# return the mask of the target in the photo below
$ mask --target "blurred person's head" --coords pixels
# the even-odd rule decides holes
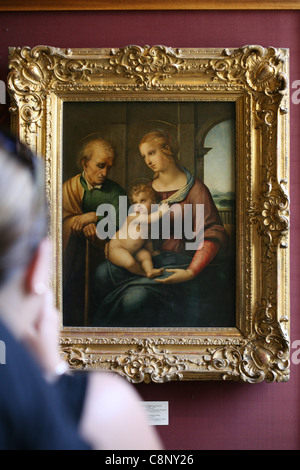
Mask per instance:
[[[33,155],[30,149],[9,135],[0,131],[0,267],[0,317],[7,319],[9,323],[14,321],[14,316],[18,314],[21,329],[23,320],[26,322],[26,313],[18,312],[12,313],[13,306],[17,307],[17,302],[22,300],[30,300],[31,310],[30,317],[34,319],[38,305],[37,299],[46,291],[46,283],[48,282],[50,262],[50,246],[47,240],[48,220],[44,183],[44,167],[42,160]],[[26,311],[27,303],[22,302]]]

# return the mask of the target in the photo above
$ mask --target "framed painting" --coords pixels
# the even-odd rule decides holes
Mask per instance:
[[[272,381],[283,382],[289,378],[289,296],[288,95],[288,50],[250,46],[234,49],[175,49],[164,46],[130,46],[118,49],[59,49],[48,46],[10,48],[8,85],[11,101],[13,131],[45,161],[46,189],[50,206],[50,235],[54,248],[52,284],[61,318],[61,351],[73,369],[102,369],[116,371],[133,383],[223,379],[250,382]]]

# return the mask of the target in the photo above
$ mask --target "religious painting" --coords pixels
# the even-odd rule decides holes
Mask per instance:
[[[65,326],[132,327],[203,327],[216,326],[227,327],[235,325],[235,110],[234,103],[212,102],[195,102],[154,103],[140,102],[64,103],[63,175],[64,193],[63,209],[64,273],[63,317]],[[132,204],[130,195],[135,188],[139,191],[135,196],[146,195],[149,186],[157,189],[150,201],[154,204],[176,195],[155,234],[154,222],[142,240],[142,245],[128,251],[126,245],[132,237],[127,232],[123,241],[109,242],[128,216],[128,210]],[[211,261],[203,269],[201,260],[195,258],[200,242],[200,229],[197,238],[195,234],[197,208],[200,219],[201,204],[206,222],[203,235]],[[146,135],[154,146],[170,149],[169,154],[163,154],[163,162],[154,164],[154,156],[143,158],[141,141]],[[160,188],[159,163],[172,184],[177,173],[183,180],[182,188],[170,186],[171,191],[164,191],[164,182]],[[172,282],[170,269],[187,269],[191,266],[196,270],[192,279]],[[143,256],[143,250],[151,242],[151,271],[140,270],[136,256]],[[86,155],[95,161],[95,174],[86,172],[80,161]],[[178,235],[170,215],[179,210],[176,220],[181,219]],[[110,203],[116,220],[108,219]],[[187,213],[192,207],[193,217],[189,221]],[[186,188],[179,199],[175,193]],[[113,279],[112,286],[108,286],[108,278]],[[78,223],[80,213],[84,226]],[[109,250],[108,260],[105,257],[105,249]],[[189,232],[195,240],[188,240]],[[77,189],[74,176],[79,183]],[[90,214],[90,220],[83,214]],[[76,207],[76,197],[80,201]],[[199,219],[198,226],[203,226]]]
[[[289,312],[288,77],[288,50],[251,45],[238,49],[180,49],[163,46],[130,46],[118,49],[60,49],[48,46],[10,48],[8,87],[12,103],[12,130],[45,161],[45,188],[49,202],[50,224],[49,233],[54,247],[52,285],[61,319],[61,351],[73,369],[101,369],[115,371],[133,383],[178,380],[233,380],[254,383],[264,381],[287,381],[289,376]]]

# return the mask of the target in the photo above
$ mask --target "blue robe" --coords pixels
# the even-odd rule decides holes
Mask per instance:
[[[191,281],[175,284],[160,284],[155,280],[131,274],[124,269],[106,261],[97,268],[94,289],[95,304],[93,308],[95,314],[92,322],[92,326],[109,327],[201,327],[209,326],[228,327],[235,326],[234,287],[235,283],[234,262],[225,255],[222,248],[215,259]],[[209,192],[205,186],[187,173],[187,185],[171,195],[164,194],[163,202],[187,204],[188,203],[196,204],[200,203],[204,205],[204,238],[225,246],[227,241],[227,234],[222,225],[220,217]],[[153,257],[154,268],[178,268],[187,269],[190,265],[194,253],[184,250],[184,240],[174,240],[174,233],[169,239],[162,241],[160,254]],[[171,273],[164,272],[163,277],[171,275]]]

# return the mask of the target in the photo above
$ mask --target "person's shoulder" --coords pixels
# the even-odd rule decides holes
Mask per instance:
[[[199,178],[195,178],[194,181],[194,183],[191,189],[191,191],[200,191],[209,192],[209,188],[205,185],[203,181],[202,182]]]
[[[0,323],[0,339],[3,350],[2,353],[3,357],[1,362],[4,366],[0,371],[4,373],[9,373],[11,372],[17,375],[21,372],[24,364],[36,374],[41,376],[41,372],[38,365],[29,353],[25,348],[13,335],[1,320]]]
[[[195,177],[194,183],[189,192],[189,197],[193,200],[198,200],[198,199],[202,201],[207,200],[212,198],[211,193],[209,189],[200,179],[196,178]]]
[[[202,188],[207,188],[203,181],[202,182],[199,178],[195,178],[194,181],[194,185],[191,187]]]
[[[16,343],[15,339],[13,337],[9,331],[2,322],[1,320],[0,322],[0,346],[1,350],[0,363],[0,368],[2,364],[3,365],[6,365],[6,351],[8,346],[13,345],[13,347]],[[6,369],[4,368],[0,369],[0,374]]]
[[[0,400],[3,406],[3,402],[11,404],[11,400],[15,400],[15,406],[22,401],[26,394],[28,395],[30,390],[39,383],[39,384],[43,381],[41,371],[37,363],[25,348],[13,335],[1,321],[0,323],[0,337],[2,349],[2,358],[0,366]],[[22,398],[20,395],[20,382],[22,385]]]
[[[69,182],[76,181],[79,179],[80,179],[81,175],[81,173],[79,173],[67,179],[65,182]]]
[[[24,347],[18,342],[10,331],[7,327],[4,322],[0,320],[0,339],[2,343],[1,344],[5,346],[6,350],[9,348],[13,348],[17,352],[21,354],[23,354]]]
[[[71,177],[65,181],[63,185],[66,187],[68,186],[71,187],[78,184],[80,181],[81,174],[80,173],[76,175],[72,177]]]
[[[6,359],[4,364],[0,364],[0,417],[0,449],[17,449],[22,448],[30,450],[65,450],[86,449],[90,447],[79,437],[69,409],[66,405],[61,392],[55,387],[46,381],[37,362],[21,342],[19,342],[4,324],[0,320],[0,339],[5,345]]]

